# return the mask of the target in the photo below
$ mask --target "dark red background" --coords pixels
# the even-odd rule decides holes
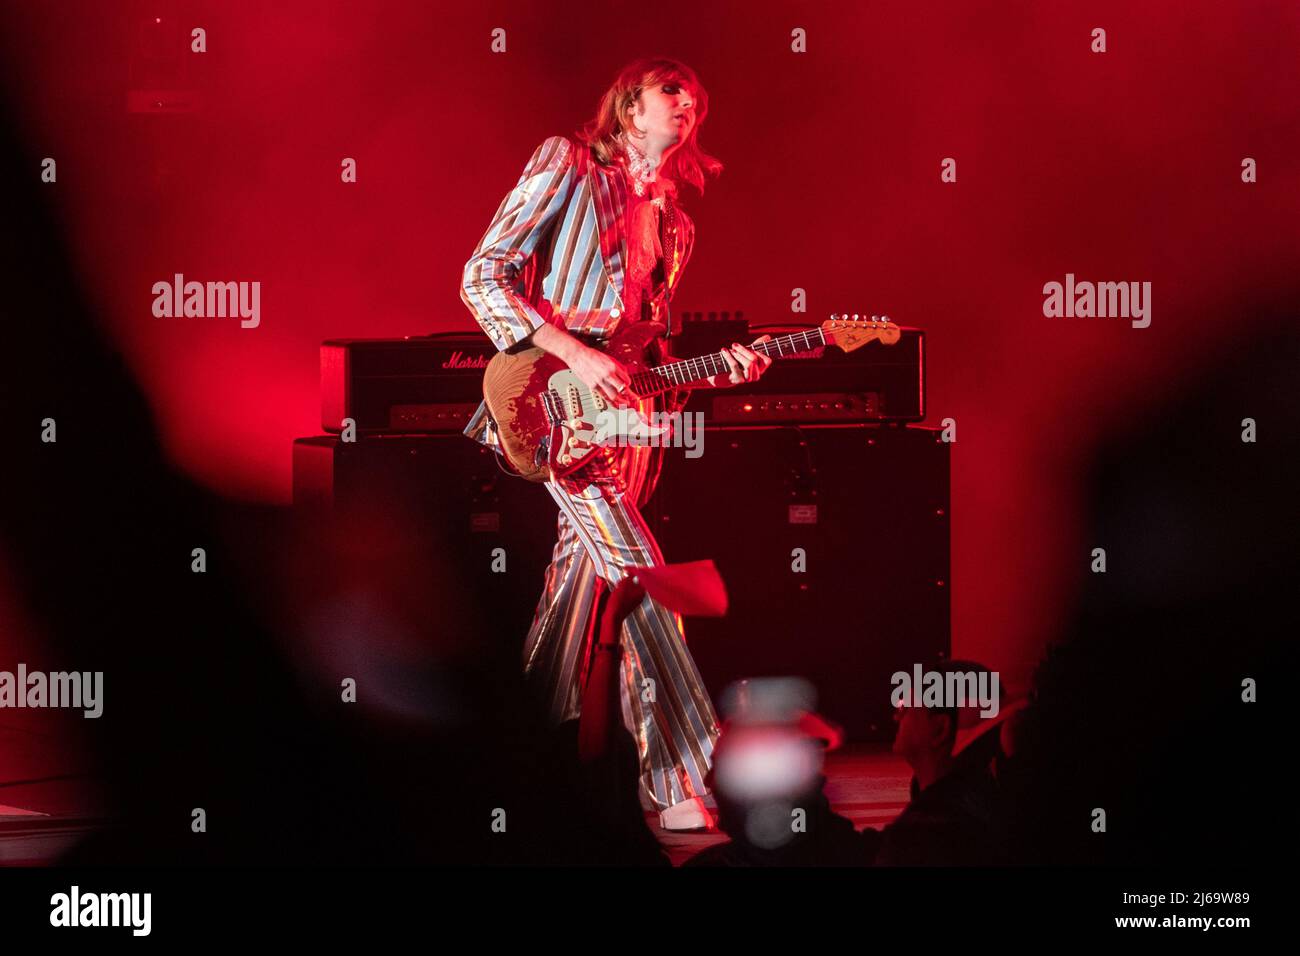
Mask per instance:
[[[58,160],[57,203],[86,293],[148,395],[166,448],[182,469],[223,495],[287,503],[292,438],[319,432],[317,343],[328,336],[390,336],[475,327],[457,295],[461,266],[537,142],[582,123],[619,66],[635,56],[662,52],[693,64],[712,96],[701,142],[728,167],[704,198],[687,197],[700,237],[676,308],[744,310],[753,322],[790,321],[791,289],[806,288],[809,320],[837,311],[880,312],[929,332],[930,424],[956,419],[952,498],[954,650],[1020,677],[1038,655],[1096,541],[1078,540],[1080,467],[1101,433],[1152,408],[1180,381],[1253,332],[1249,297],[1293,282],[1300,215],[1297,56],[1300,8],[1289,2],[851,4],[731,3],[193,3],[7,4],[2,20],[6,81],[30,145],[34,178],[45,155]],[[155,319],[150,286],[178,272],[194,279],[262,282],[262,326],[243,330],[236,320]],[[1041,286],[1070,272],[1090,281],[1151,281],[1153,324],[1140,330],[1119,319],[1045,319]],[[201,107],[186,116],[129,114],[128,92],[160,85],[197,90]],[[864,568],[888,568],[888,542],[864,542]],[[891,491],[863,479],[862,508],[888,507]],[[341,158],[357,158],[359,183],[340,182]],[[189,53],[191,27],[206,28],[208,52]],[[1241,182],[1242,158],[1258,160],[1258,183]],[[957,159],[958,182],[940,182],[942,158]],[[807,30],[807,54],[790,52],[792,28]],[[490,52],[492,28],[507,29],[507,53]],[[1092,28],[1107,30],[1107,53],[1090,52]]]

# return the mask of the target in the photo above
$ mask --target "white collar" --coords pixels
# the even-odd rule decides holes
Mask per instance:
[[[631,173],[639,195],[643,193],[643,187],[639,184],[655,182],[657,178],[657,164],[651,161],[646,155],[628,136],[623,135],[623,142],[628,171]]]

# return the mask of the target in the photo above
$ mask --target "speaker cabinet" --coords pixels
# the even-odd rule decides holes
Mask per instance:
[[[543,487],[501,472],[494,453],[462,436],[368,436],[348,444],[331,435],[296,439],[293,454],[294,506],[300,518],[314,524],[346,528],[345,548],[357,559],[357,571],[393,601],[420,607],[412,616],[428,618],[429,630],[463,629],[490,638],[501,652],[518,654],[532,617],[555,541],[557,508]]]
[[[730,593],[730,614],[723,619],[687,618],[686,638],[715,701],[729,682],[746,677],[797,674],[812,680],[819,692],[819,709],[858,740],[891,738],[890,675],[949,652],[949,447],[934,429],[892,426],[707,428],[701,456],[687,459],[684,449],[669,449],[657,493],[645,513],[668,562],[714,559]],[[531,620],[555,539],[557,508],[542,487],[501,473],[491,452],[459,436],[368,437],[346,444],[331,435],[299,439],[294,446],[295,509],[312,522],[341,522],[350,529],[346,547],[395,602],[415,602],[407,616],[432,628],[458,628],[489,636],[497,653],[518,654]],[[504,571],[493,561],[496,554],[505,555]]]
[[[820,712],[842,724],[852,739],[891,740],[890,675],[950,652],[949,447],[932,428],[882,426],[807,426],[706,430],[703,454],[693,460],[675,448],[666,460],[660,488],[646,512],[668,562],[712,558],[718,566],[730,594],[730,615],[721,619],[691,618],[686,621],[687,642],[716,701],[726,684],[747,676],[802,675],[817,685]]]

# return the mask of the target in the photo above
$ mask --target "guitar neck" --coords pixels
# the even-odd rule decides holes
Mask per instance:
[[[723,353],[719,352],[649,368],[632,376],[632,387],[639,396],[655,395],[676,387],[731,372]],[[827,344],[823,328],[819,326],[783,336],[749,346],[753,351],[775,358],[805,352]]]

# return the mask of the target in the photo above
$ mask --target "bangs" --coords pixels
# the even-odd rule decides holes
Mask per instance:
[[[704,111],[707,107],[708,95],[697,79],[674,67],[666,66],[649,70],[644,74],[643,87],[653,86],[663,84],[674,84],[684,87],[689,90],[696,101],[697,109],[697,115],[702,116]]]
[[[700,85],[698,79],[684,72],[679,68],[668,64],[645,71],[643,85],[651,85],[665,83],[673,83],[685,86],[689,88],[698,95],[700,91]]]

